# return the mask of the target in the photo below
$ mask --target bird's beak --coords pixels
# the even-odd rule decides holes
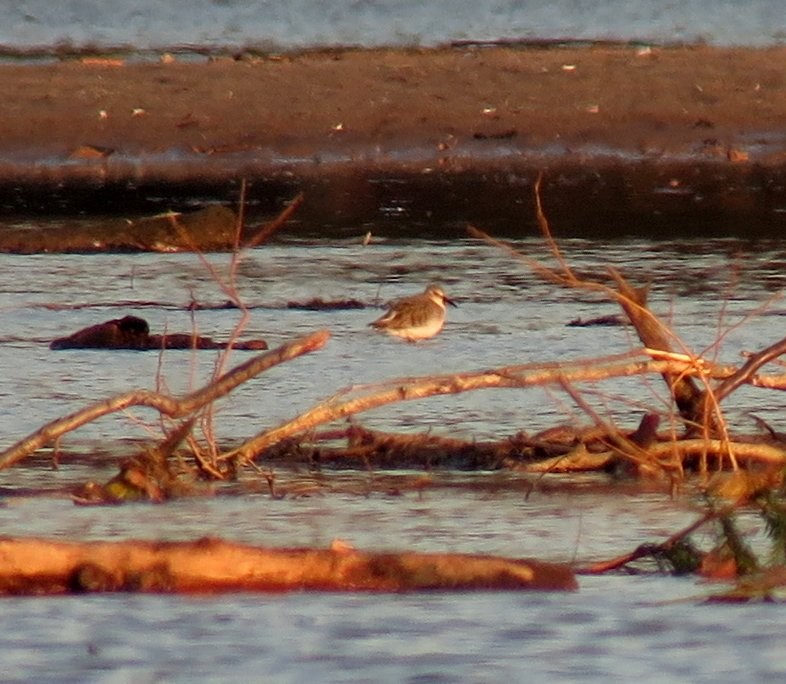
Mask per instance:
[[[458,307],[458,306],[455,301],[446,296],[444,296],[444,301],[448,304],[456,308]]]

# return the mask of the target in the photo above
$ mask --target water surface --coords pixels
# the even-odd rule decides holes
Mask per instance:
[[[708,606],[694,600],[712,590],[691,580],[652,576],[583,577],[577,594],[282,595],[213,597],[105,596],[4,600],[1,655],[7,680],[154,681],[218,680],[472,682],[531,679],[735,681],[783,675],[786,667],[781,651],[782,611],[779,606]],[[156,415],[138,410],[99,421],[64,438],[62,466],[52,471],[46,458],[1,473],[3,534],[70,539],[192,539],[207,535],[270,546],[326,546],[338,537],[362,549],[477,552],[569,562],[615,557],[647,541],[658,541],[695,519],[699,505],[687,489],[672,496],[658,489],[621,486],[609,497],[604,476],[544,479],[536,488],[522,475],[507,473],[431,473],[432,486],[416,491],[405,485],[421,473],[279,472],[280,487],[307,495],[272,499],[263,481],[251,472],[213,497],[184,499],[160,506],[77,508],[66,495],[68,488],[87,479],[107,479],[113,472],[112,451],[157,429]],[[279,241],[246,254],[239,269],[239,287],[251,315],[244,335],[266,338],[272,346],[323,327],[333,334],[326,349],[272,370],[242,388],[222,404],[217,423],[220,439],[237,440],[287,419],[343,387],[405,376],[459,372],[522,363],[584,358],[627,350],[636,343],[627,327],[566,327],[567,321],[617,312],[596,296],[563,290],[539,280],[527,266],[485,243],[377,239],[364,247],[358,238]],[[153,331],[190,331],[222,338],[237,320],[237,311],[185,308],[192,299],[207,306],[225,300],[200,259],[190,254],[0,256],[0,434],[8,445],[47,421],[117,392],[164,383],[171,393],[183,393],[211,378],[216,358],[213,352],[51,352],[47,341],[89,324],[131,313],[147,318]],[[691,348],[730,364],[782,337],[785,242],[777,240],[588,241],[575,239],[560,243],[576,271],[598,274],[615,265],[636,283],[652,281],[651,302]],[[388,406],[356,417],[366,427],[485,439],[587,419],[557,390],[490,390]],[[441,336],[414,346],[379,335],[367,327],[383,300],[410,293],[436,279],[458,301]],[[630,380],[580,388],[601,415],[633,428],[644,410],[660,406],[665,394],[656,377],[649,385]],[[733,426],[752,432],[751,410],[782,431],[783,400],[778,393],[750,389],[735,394],[728,408]],[[357,298],[368,308],[318,312],[287,308],[288,301]],[[513,243],[526,256],[548,259],[541,241],[529,239]],[[209,259],[224,273],[228,256],[213,254]],[[236,351],[233,363],[249,357]]]
[[[212,0],[158,2],[145,0],[129,3],[113,0],[97,3],[82,0],[54,3],[43,0],[28,0],[5,7],[0,30],[0,45],[20,49],[48,47],[103,47],[132,46],[137,50],[183,47],[205,50],[250,47],[267,50],[295,49],[304,47],[361,45],[428,46],[454,41],[491,41],[507,39],[534,41],[577,40],[649,41],[658,43],[693,42],[757,46],[782,43],[786,34],[786,21],[778,0],[749,0],[743,4],[729,1],[697,0],[681,3],[664,3],[653,0],[604,0],[591,2],[570,0],[498,0],[482,3],[460,0],[439,0],[426,3],[396,0],[338,0],[328,3],[305,0],[290,1]]]

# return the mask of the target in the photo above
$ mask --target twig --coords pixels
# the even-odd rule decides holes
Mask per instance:
[[[554,238],[542,206],[540,190],[542,179],[541,173],[534,186],[536,215],[541,232],[559,266],[559,271],[547,267],[472,226],[467,227],[470,234],[504,249],[514,257],[527,263],[535,272],[548,281],[568,287],[599,292],[620,305],[634,326],[641,342],[649,348],[670,352],[672,340],[686,352],[690,352],[676,334],[657,317],[646,305],[646,289],[634,289],[615,268],[609,268],[608,272],[617,285],[616,289],[602,283],[576,277],[561,252]],[[717,398],[707,377],[698,367],[698,378],[704,389],[700,389],[692,377],[681,374],[664,373],[663,378],[676,405],[680,416],[690,431],[694,431],[698,425],[708,437],[718,433],[729,442],[727,426]],[[728,456],[733,467],[737,468],[734,453],[729,451]]]
[[[242,178],[233,247],[229,265],[229,274],[227,282],[223,285],[219,283],[228,293],[232,302],[237,306],[240,312],[240,317],[234,326],[229,338],[229,342],[226,349],[217,357],[213,373],[214,378],[220,377],[228,364],[232,354],[234,344],[248,324],[250,315],[238,288],[238,271],[242,255],[240,246],[243,230],[246,189],[246,179]],[[215,419],[214,404],[211,403],[206,409],[201,419],[201,429],[207,443],[211,458],[214,462],[218,452],[215,434]],[[200,258],[207,263],[204,255],[200,252]]]
[[[683,529],[673,534],[659,544],[644,544],[638,547],[633,551],[613,559],[597,562],[585,568],[577,570],[577,574],[589,575],[596,574],[602,574],[622,567],[641,558],[651,556],[657,552],[665,552],[670,550],[679,542],[685,539],[707,523],[729,515],[739,508],[745,501],[739,501],[719,509],[710,509],[705,514]]]
[[[742,385],[751,382],[754,375],[759,368],[786,353],[786,337],[782,339],[750,357],[749,359],[739,370],[719,384],[715,391],[715,395],[718,402],[725,398]]]
[[[243,246],[244,249],[251,249],[258,246],[267,240],[287,222],[303,202],[305,195],[301,193],[290,201],[289,205],[283,210],[272,220],[260,228],[255,235],[250,238]]]
[[[536,214],[537,221],[542,234],[546,240],[551,251],[561,267],[564,275],[565,280],[569,283],[581,283],[580,279],[576,277],[562,253],[551,231],[548,220],[543,209],[540,189],[542,184],[543,174],[539,173],[534,186],[534,190]]]
[[[303,193],[299,195],[273,219],[262,227],[245,245],[241,245],[243,232],[245,204],[247,184],[244,177],[241,183],[238,209],[232,250],[227,277],[223,278],[213,264],[200,249],[186,229],[177,219],[177,214],[170,214],[170,221],[181,237],[197,255],[212,279],[242,314],[232,330],[227,347],[217,358],[212,377],[219,377],[223,372],[231,357],[233,345],[247,325],[250,317],[248,310],[241,296],[238,285],[238,271],[243,255],[243,249],[258,246],[271,237],[273,233],[284,225],[303,201]],[[214,430],[215,418],[212,403],[207,408],[200,422],[200,426],[211,456],[214,461],[218,454]],[[195,328],[192,309],[192,328]]]

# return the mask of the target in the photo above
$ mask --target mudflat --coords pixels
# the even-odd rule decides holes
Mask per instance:
[[[321,202],[340,203],[345,187],[381,174],[395,174],[423,184],[425,177],[457,179],[463,174],[519,174],[528,179],[545,169],[615,174],[612,185],[650,183],[633,194],[644,196],[656,187],[679,198],[688,184],[706,202],[721,201],[721,209],[771,211],[782,199],[786,155],[786,48],[730,49],[705,46],[655,48],[620,45],[530,47],[512,46],[462,46],[430,50],[341,50],[270,56],[185,60],[175,56],[148,63],[98,57],[0,66],[0,87],[4,95],[0,144],[0,195],[18,197],[41,188],[81,188],[198,185],[204,190],[244,178],[261,188],[266,183],[285,183],[288,191],[313,182],[323,183]],[[752,197],[738,190],[755,186]],[[18,209],[20,200],[4,202]]]

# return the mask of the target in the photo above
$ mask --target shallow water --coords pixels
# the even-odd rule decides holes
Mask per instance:
[[[782,610],[777,606],[706,606],[689,599],[712,591],[689,578],[617,577],[583,578],[577,594],[284,595],[199,598],[136,596],[3,600],[1,656],[6,679],[106,681],[249,681],[498,681],[503,678],[612,680],[639,677],[686,681],[758,679],[786,672],[786,659],[780,653]],[[613,557],[675,532],[698,515],[690,494],[622,488],[611,498],[601,476],[544,479],[528,497],[530,480],[511,473],[431,473],[432,485],[415,491],[406,484],[420,473],[279,472],[279,485],[292,495],[276,501],[251,473],[215,497],[184,499],[161,506],[75,507],[64,492],[86,479],[105,479],[113,473],[111,457],[93,465],[85,455],[146,436],[156,417],[142,410],[104,419],[64,438],[61,469],[51,471],[45,459],[1,473],[3,534],[73,539],[192,539],[206,535],[271,546],[326,545],[338,537],[362,549],[478,552],[572,562]],[[358,239],[313,241],[289,239],[247,253],[240,267],[240,291],[251,313],[244,337],[264,337],[273,346],[323,327],[332,332],[327,348],[265,373],[224,402],[218,418],[219,437],[234,441],[287,419],[343,387],[404,376],[466,371],[512,364],[582,358],[628,350],[633,343],[627,328],[566,328],[567,321],[617,312],[610,304],[540,282],[527,267],[497,249],[473,240],[438,242],[380,239],[363,248]],[[237,319],[236,310],[185,310],[191,298],[206,306],[226,300],[197,256],[187,254],[0,256],[0,373],[0,432],[6,445],[83,404],[133,387],[154,388],[157,374],[177,394],[208,380],[216,360],[213,352],[152,353],[84,351],[50,352],[47,341],[90,324],[131,313],[146,317],[154,331],[191,331],[224,339]],[[615,241],[566,240],[560,244],[575,270],[597,273],[614,264],[635,282],[652,281],[651,302],[693,349],[700,350],[726,331],[720,347],[707,353],[732,363],[782,337],[785,241],[716,240],[657,242],[631,239]],[[357,417],[366,427],[483,439],[549,427],[566,420],[586,421],[566,397],[552,390],[490,390],[389,406]],[[419,289],[435,279],[459,302],[440,337],[412,346],[374,333],[366,326],[379,312],[376,303]],[[663,400],[659,380],[643,393],[637,380],[598,385],[587,397],[601,414],[633,428],[645,409]],[[734,395],[728,414],[738,428],[753,431],[749,409],[782,431],[783,400],[772,392],[747,390]],[[356,298],[369,306],[359,310],[308,312],[285,305],[313,298]],[[520,240],[514,246],[532,258],[548,258],[539,240]],[[210,260],[223,272],[229,257],[211,254]],[[236,351],[233,363],[249,357]]]
[[[183,46],[201,50],[246,47],[273,50],[332,45],[363,45],[426,46],[461,40],[490,41],[504,39],[535,40],[634,40],[666,43],[698,41],[726,45],[765,45],[783,42],[786,29],[781,4],[775,0],[749,0],[743,4],[726,1],[699,0],[683,3],[664,3],[653,0],[605,0],[593,2],[567,0],[499,0],[489,3],[455,0],[424,3],[398,0],[335,0],[329,4],[312,0],[287,1],[212,0],[157,2],[146,0],[129,3],[113,0],[97,3],[82,0],[54,3],[43,0],[24,0],[3,8],[5,22],[0,23],[0,45],[20,49],[48,47],[100,47],[133,46],[138,51]]]
[[[279,422],[344,387],[406,376],[477,370],[515,364],[576,359],[627,351],[635,344],[627,327],[565,327],[569,321],[616,313],[616,308],[592,295],[561,290],[539,280],[526,265],[496,248],[471,239],[448,243],[379,240],[364,248],[358,239],[330,243],[292,240],[252,251],[241,261],[239,289],[251,315],[242,336],[266,339],[271,347],[321,328],[329,329],[333,338],[324,350],[274,369],[240,389],[223,406],[221,425],[229,436],[248,434]],[[174,393],[184,393],[209,380],[216,358],[212,353],[169,352],[161,359],[154,353],[86,351],[49,352],[48,341],[88,325],[131,313],[148,319],[152,332],[191,332],[225,340],[239,318],[238,311],[210,308],[192,313],[186,307],[193,300],[209,308],[227,301],[198,257],[190,254],[112,255],[0,256],[0,368],[8,380],[0,391],[0,428],[7,437],[23,436],[31,429],[31,419],[46,421],[95,399],[132,388],[155,389],[157,376]],[[739,363],[741,352],[761,349],[781,338],[780,321],[786,309],[780,294],[786,278],[782,268],[786,252],[780,241],[727,240],[693,242],[603,241],[568,240],[561,244],[576,271],[599,274],[612,265],[620,268],[636,283],[652,282],[651,304],[692,348],[724,362]],[[564,419],[565,401],[539,393],[502,390],[406,403],[372,412],[362,419],[372,427],[384,429],[445,425],[456,436],[488,438],[521,430],[540,430]],[[377,316],[384,301],[416,291],[431,281],[440,281],[460,306],[449,311],[449,323],[441,336],[414,346],[376,334],[366,325]],[[121,418],[86,427],[77,436],[145,436],[145,431]],[[318,296],[329,301],[351,298],[366,304],[367,308],[318,312],[287,308],[288,302],[303,302]],[[745,392],[745,409],[774,410],[770,393]],[[641,415],[642,408],[604,397],[611,416]],[[530,258],[548,258],[539,240],[511,243]],[[210,256],[218,271],[226,274],[227,255]],[[663,395],[654,384],[651,395],[638,399],[655,404]],[[610,385],[609,393],[625,392],[630,380]],[[243,352],[235,352],[233,364],[248,358]],[[722,330],[722,345],[710,348]]]
[[[658,681],[761,681],[783,673],[778,608],[734,607],[701,607],[688,604],[654,605],[645,595],[674,595],[676,586],[685,591],[684,582],[659,578],[638,579],[635,588],[616,589],[617,579],[597,578],[586,582],[582,592],[573,595],[501,594],[363,596],[298,594],[269,597],[232,596],[194,601],[168,597],[120,596],[38,601],[11,600],[4,603],[4,618],[15,630],[3,641],[4,673],[7,681],[56,680],[143,682],[150,681],[402,682],[592,681],[629,681],[633,676]]]

